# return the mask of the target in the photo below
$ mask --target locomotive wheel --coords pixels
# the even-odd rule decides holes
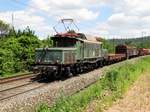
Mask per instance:
[[[74,74],[70,73],[69,72],[68,77],[72,77],[73,75]]]
[[[53,76],[55,79],[60,79],[62,75],[61,71],[60,73],[54,73]]]
[[[73,76],[79,75],[76,73],[76,69],[75,68],[71,68],[71,72]]]
[[[76,72],[77,74],[80,73],[80,68],[78,67],[76,67]]]
[[[67,77],[72,77],[73,75],[72,71],[71,73],[71,68],[69,67],[67,67],[65,71],[66,78]]]
[[[81,65],[78,65],[74,67],[75,74],[78,75],[78,74],[83,72],[82,71]]]
[[[100,67],[98,66],[98,62],[96,62],[95,67],[96,68]]]

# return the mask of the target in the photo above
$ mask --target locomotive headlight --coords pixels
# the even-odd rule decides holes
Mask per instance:
[[[55,58],[57,59],[56,62],[57,63],[59,63],[59,57]]]
[[[38,73],[39,71],[38,67],[34,67],[33,69],[33,73]]]
[[[58,68],[54,67],[53,66],[53,70],[56,70]]]
[[[59,63],[59,60],[56,60],[56,63]]]
[[[37,63],[40,63],[40,60],[38,60]]]
[[[39,67],[34,67],[34,70],[37,70],[38,68]]]

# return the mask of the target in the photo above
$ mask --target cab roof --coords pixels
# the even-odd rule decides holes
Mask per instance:
[[[46,50],[48,51],[49,50],[59,50],[57,51],[62,50],[76,50],[76,48],[70,47],[55,47],[53,48],[37,48],[34,50],[39,50],[37,51],[43,50],[41,51]]]
[[[55,37],[52,38],[74,38],[80,41],[85,42],[92,43],[101,44],[103,43],[99,41],[96,39],[98,38],[90,35],[86,35],[82,33],[68,32],[66,33],[59,33],[53,36]]]

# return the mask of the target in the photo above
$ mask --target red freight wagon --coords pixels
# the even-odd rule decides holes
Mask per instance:
[[[108,63],[113,63],[121,61],[125,59],[126,59],[126,55],[124,54],[108,54]]]
[[[140,48],[139,51],[139,55],[141,56],[145,55],[149,55],[150,53],[150,49],[148,49]]]
[[[117,45],[115,51],[116,54],[125,54],[126,56],[126,58],[130,58],[138,56],[139,52],[137,48],[133,47],[130,47],[126,45]]]

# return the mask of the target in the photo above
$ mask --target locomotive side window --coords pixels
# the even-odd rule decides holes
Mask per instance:
[[[67,38],[63,37],[65,38],[52,38],[53,40],[54,47],[74,47],[76,43],[76,40],[72,38]]]

